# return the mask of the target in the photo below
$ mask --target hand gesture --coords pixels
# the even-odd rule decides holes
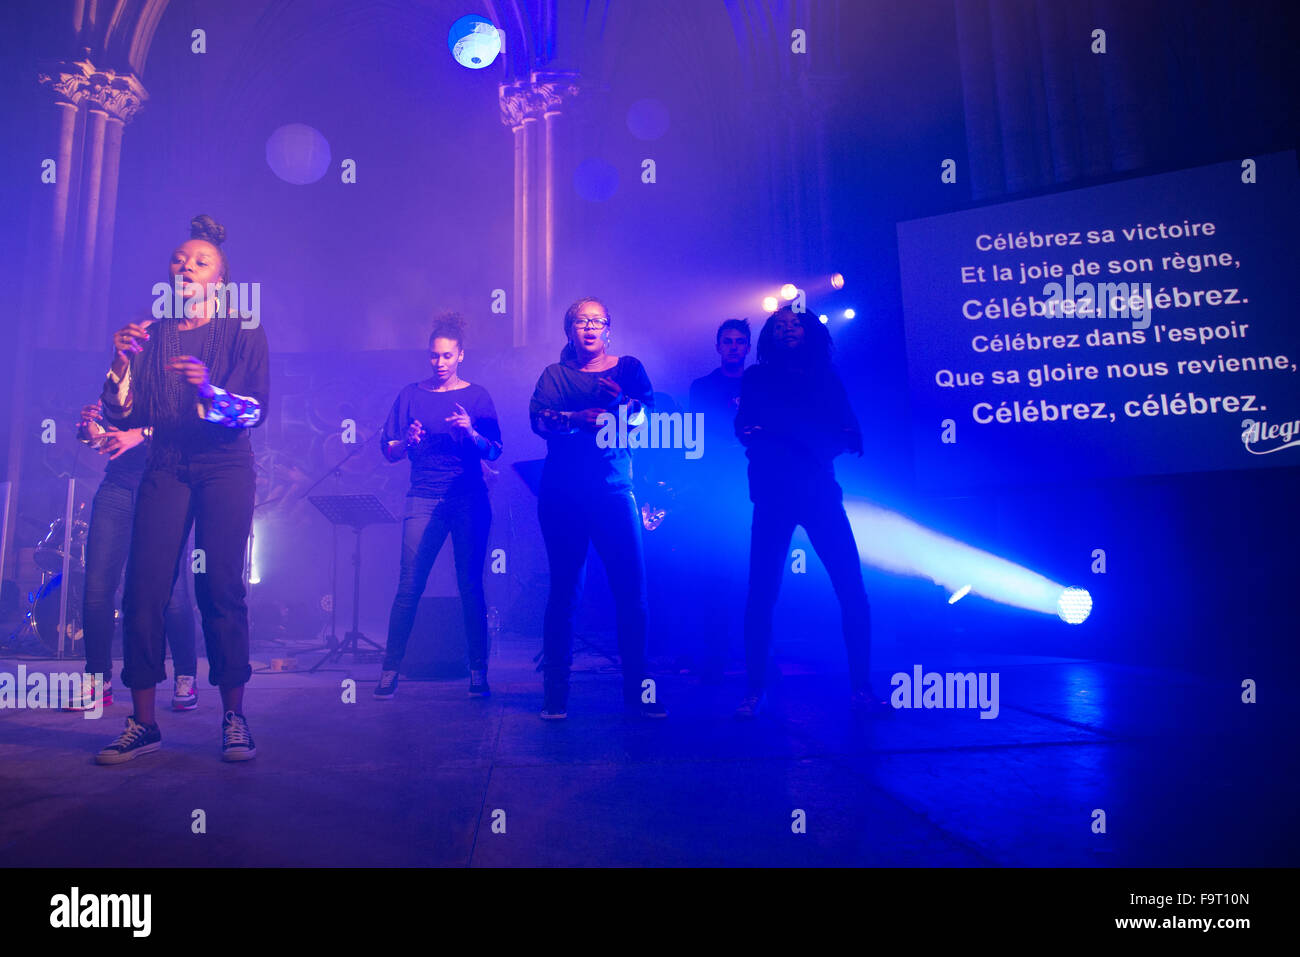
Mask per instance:
[[[461,405],[457,403],[454,407],[454,412],[444,420],[450,424],[451,435],[456,439],[462,439],[469,436],[473,433],[473,428],[471,418]]]
[[[167,366],[171,371],[179,373],[190,385],[195,386],[202,398],[212,398],[214,394],[209,379],[209,370],[201,360],[194,356],[177,356],[170,359]]]
[[[104,403],[97,399],[87,406],[82,406],[82,417],[76,421],[78,428],[85,428],[93,423],[103,423],[104,419]],[[105,426],[99,425],[99,432],[103,432]],[[90,430],[95,433],[95,428]]]
[[[537,418],[549,431],[558,432],[566,432],[570,430],[570,425],[566,414],[557,410],[546,408],[537,411]]]
[[[152,319],[139,323],[130,323],[117,331],[113,338],[115,357],[123,363],[129,362],[131,356],[142,351],[144,342],[150,339],[147,330],[152,323]]]
[[[83,407],[77,424],[78,434],[81,438],[94,441],[104,434],[106,430],[102,423],[103,418],[101,401],[97,400],[96,402]]]
[[[408,450],[416,448],[424,438],[426,434],[421,422],[417,419],[412,421],[408,427],[406,435],[406,446]]]
[[[595,432],[599,427],[598,418],[603,415],[611,414],[605,409],[591,408],[571,413],[570,420],[573,425]]]
[[[606,405],[616,404],[614,403],[623,396],[623,390],[621,386],[611,378],[607,376],[602,376],[597,380],[597,384],[603,398],[606,400]]]
[[[109,454],[110,461],[141,444],[144,440],[143,429],[132,429],[124,431],[113,430],[108,432],[100,438],[96,445],[100,452]]]

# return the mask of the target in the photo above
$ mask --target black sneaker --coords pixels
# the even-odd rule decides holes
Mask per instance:
[[[160,730],[156,724],[146,726],[136,721],[133,714],[126,718],[126,729],[110,744],[95,755],[96,764],[109,765],[123,763],[139,756],[157,751],[161,746]]]
[[[630,718],[661,719],[665,718],[669,715],[665,707],[658,701],[646,703],[638,700],[625,703],[625,715]]]
[[[471,670],[471,679],[468,694],[472,697],[486,697],[490,696],[490,691],[486,677],[486,671],[477,671]]]
[[[546,686],[544,694],[544,707],[539,716],[544,720],[561,720],[567,718],[567,704],[568,690],[567,686]]]
[[[637,718],[660,719],[667,717],[667,711],[656,698],[657,684],[651,683],[652,693],[656,700],[647,703],[644,699],[644,690],[641,681],[634,683],[625,682],[623,690],[624,712],[627,718]]]
[[[257,751],[244,716],[228,710],[223,717],[222,734],[222,759],[226,761],[245,761],[255,758]]]
[[[394,697],[398,681],[398,671],[383,671],[378,685],[374,691],[374,697],[378,699],[390,699]]]
[[[878,698],[870,688],[853,691],[850,700],[850,708],[855,715],[863,717],[881,717],[891,715],[894,709],[888,700]]]

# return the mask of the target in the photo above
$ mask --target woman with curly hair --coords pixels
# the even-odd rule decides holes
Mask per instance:
[[[459,370],[464,358],[464,321],[456,314],[447,314],[436,319],[429,341],[430,377],[401,389],[380,436],[381,452],[388,461],[411,460],[411,480],[402,527],[402,548],[398,590],[391,609],[386,651],[380,681],[373,696],[387,700],[395,695],[399,671],[416,615],[417,607],[440,549],[450,535],[467,636],[471,697],[487,697],[487,614],[483,578],[491,513],[481,462],[498,459],[503,449],[496,409],[486,388],[460,378]]]

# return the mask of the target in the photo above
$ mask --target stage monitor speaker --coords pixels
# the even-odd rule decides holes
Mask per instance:
[[[427,597],[420,600],[413,629],[400,672],[403,677],[416,680],[456,679],[468,676],[465,624],[460,597]]]

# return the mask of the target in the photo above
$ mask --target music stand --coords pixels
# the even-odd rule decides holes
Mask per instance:
[[[359,631],[359,605],[361,557],[360,542],[362,529],[371,524],[394,523],[398,521],[374,494],[352,494],[347,495],[310,496],[308,500],[336,527],[347,526],[355,533],[353,557],[354,581],[352,628],[340,644],[337,639],[334,623],[335,613],[331,618],[330,651],[308,671],[315,673],[326,662],[335,661],[350,652],[355,658],[359,651],[358,642],[363,640],[374,649],[384,651],[383,647],[374,642]],[[332,608],[337,608],[336,581],[334,587]]]

